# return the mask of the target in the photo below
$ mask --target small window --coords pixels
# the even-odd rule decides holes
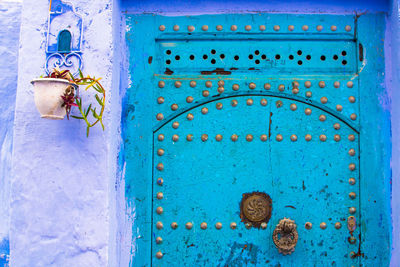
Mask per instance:
[[[58,52],[71,52],[71,41],[72,37],[70,32],[67,30],[63,30],[59,33],[58,38],[58,44],[57,42],[58,48]]]

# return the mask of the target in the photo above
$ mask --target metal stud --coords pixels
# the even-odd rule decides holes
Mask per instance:
[[[350,103],[355,103],[356,100],[354,96],[350,96],[348,99]]]
[[[203,31],[208,31],[208,25],[203,25],[202,28]]]
[[[161,244],[163,240],[162,239],[161,237],[157,237],[156,240],[156,244]]]
[[[322,25],[318,25],[317,27],[317,31],[322,31],[323,27]]]
[[[191,25],[189,27],[188,25],[188,30],[189,32],[193,32],[195,29],[195,27]]]
[[[164,103],[165,99],[162,97],[158,97],[157,102],[159,103],[157,104],[161,104]]]
[[[217,84],[219,85],[217,86],[221,86],[220,87],[225,85],[225,82],[223,80],[219,80]]]
[[[328,100],[327,97],[321,97],[321,99],[320,100],[322,104],[326,104]]]
[[[336,222],[334,226],[336,230],[337,229],[340,229],[342,225],[341,224],[340,222]]]
[[[196,81],[190,81],[190,87],[195,87],[197,85]]]
[[[230,225],[231,230],[232,229],[236,229],[237,225],[235,222],[232,222]]]
[[[340,135],[336,134],[335,136],[334,134],[334,140],[337,142],[339,142],[341,139]]]
[[[307,91],[305,95],[306,95],[307,99],[308,98],[312,97],[312,92],[311,91]]]
[[[267,140],[267,136],[268,135],[264,134],[263,135],[262,134],[260,138],[261,140],[262,141],[266,141]]]
[[[357,119],[357,115],[353,113],[353,114],[350,115],[350,119],[352,120],[356,120]]]
[[[313,112],[312,111],[310,108],[306,108],[305,110],[305,114],[308,115],[309,115]]]
[[[207,114],[208,112],[208,108],[207,107],[203,107],[201,110],[202,115],[203,114]]]
[[[279,133],[276,137],[276,141],[280,142],[281,141],[283,140],[283,136],[280,134]]]
[[[349,195],[350,200],[351,199],[355,199],[356,197],[356,193],[354,192],[350,192]]]
[[[348,153],[350,156],[354,156],[355,154],[355,149],[350,149]]]
[[[234,142],[236,142],[238,138],[239,137],[235,134],[234,133],[231,137],[231,140]]]
[[[310,222],[306,222],[305,224],[305,228],[308,230],[310,230],[312,227],[312,223]]]
[[[175,130],[176,129],[179,127],[179,122],[173,122],[172,126]]]
[[[177,142],[179,140],[179,136],[175,134],[172,136],[172,140],[175,142]]]
[[[217,90],[219,94],[222,94],[224,91],[224,87],[221,86],[220,88],[219,86]]]
[[[217,222],[215,226],[217,228],[215,229],[219,229],[218,230],[222,228],[222,223],[218,222]]]
[[[326,120],[326,115],[322,114],[319,116],[319,120],[322,122]]]
[[[340,86],[340,82],[339,81],[335,81],[334,83],[334,87],[337,88],[341,87]]]
[[[290,139],[292,139],[290,140],[294,142],[297,141],[297,136],[295,135],[291,135]]]
[[[351,133],[348,137],[349,142],[350,141],[354,141],[355,140],[355,136],[352,134]]]
[[[206,134],[202,134],[201,139],[203,142],[207,141],[208,139],[208,135]]]
[[[350,171],[354,171],[356,167],[357,166],[353,163],[350,163],[349,165],[349,169]]]
[[[327,224],[325,222],[321,222],[323,223],[320,223],[320,228],[323,230],[327,228]]]
[[[217,140],[215,141],[219,141],[218,142],[222,140],[222,138],[223,138],[221,134],[217,134],[219,135],[216,135],[215,139]]]
[[[245,223],[246,230],[247,229],[251,229],[252,225],[252,223],[249,222]]]
[[[264,86],[265,91],[266,90],[270,90],[271,86],[269,83],[265,83]]]
[[[156,223],[156,228],[159,229],[163,229],[163,223],[159,221]]]
[[[357,240],[356,237],[352,236],[351,235],[348,239],[349,243],[351,244],[355,244]]]
[[[348,88],[352,88],[353,86],[353,82],[352,81],[348,81],[346,85],[347,85]]]
[[[158,169],[156,170],[163,171],[164,170],[164,166],[163,163],[158,163],[156,167]]]
[[[164,117],[162,113],[159,113],[156,115],[156,119],[159,120],[159,121],[164,119]]]
[[[223,104],[219,102],[219,103],[216,104],[216,109],[221,110],[223,106]]]
[[[355,258],[357,254],[353,251],[352,250],[349,254],[349,255],[351,259]]]
[[[232,106],[234,107],[238,105],[238,101],[236,100],[232,100],[231,103]]]
[[[356,181],[355,178],[349,178],[349,184],[351,185],[355,185]]]
[[[308,88],[312,87],[311,86],[311,82],[310,81],[306,81],[305,83],[305,87]]]
[[[292,82],[293,87],[298,88],[300,86],[299,82],[295,81]]]
[[[324,88],[326,86],[324,81],[320,81],[318,85],[319,85],[320,88]]]
[[[290,105],[290,109],[293,111],[297,110],[297,105],[293,103]]]
[[[172,222],[171,224],[171,228],[174,229],[175,229],[179,226],[178,225],[176,222]]]
[[[337,30],[337,26],[333,25],[331,27],[331,31],[336,31]]]
[[[237,30],[237,26],[236,25],[232,25],[231,28],[232,31],[236,31]]]
[[[299,89],[295,87],[295,88],[292,89],[292,93],[294,94],[298,94],[299,93]]]
[[[156,258],[159,259],[161,259],[163,257],[163,253],[160,251],[159,250],[156,254]]]
[[[339,123],[335,123],[333,126],[333,127],[335,130],[339,130],[340,128],[341,127]]]
[[[266,229],[267,227],[267,223],[263,222],[262,222],[260,226],[261,226],[262,229]]]
[[[266,26],[264,25],[260,25],[259,27],[260,31],[265,31],[266,30]]]
[[[191,222],[188,222],[188,224],[187,222],[185,226],[187,227],[185,228],[189,230],[192,229],[193,225]]]
[[[325,142],[327,138],[326,135],[321,135],[319,136],[320,140],[320,141]]]
[[[179,25],[174,25],[173,28],[174,31],[179,31],[180,28]]]
[[[161,148],[157,150],[157,154],[160,156],[163,156],[165,152],[164,149]]]
[[[202,93],[202,94],[204,97],[208,97],[209,95],[209,91],[208,90],[204,90]]]
[[[281,100],[277,100],[279,101],[276,101],[276,107],[279,108],[283,106],[283,102]]]
[[[350,207],[349,209],[349,213],[352,214],[356,213],[356,208],[354,207]]]
[[[180,88],[182,84],[181,81],[176,81],[174,84],[176,88]]]
[[[302,28],[303,31],[307,31],[309,29],[308,25],[303,25]]]
[[[163,134],[159,134],[158,137],[158,141],[163,141],[164,139],[164,135]]]
[[[338,105],[340,104],[336,105],[336,110],[338,111],[342,111],[343,108],[342,105]]]
[[[253,100],[251,99],[247,99],[246,104],[249,106],[253,105]]]
[[[305,139],[306,141],[310,141],[312,138],[310,134],[306,134]]]
[[[187,104],[188,103],[192,103],[194,99],[192,96],[188,96],[186,99]]]
[[[256,88],[256,84],[254,83],[250,83],[249,86],[250,89],[255,89]]]
[[[217,25],[216,28],[219,32],[220,31],[223,29],[223,26],[221,25]]]
[[[252,25],[246,25],[245,28],[246,31],[250,31],[252,27],[250,26]]]
[[[200,228],[204,230],[207,229],[207,223],[206,222],[202,222],[200,226]]]
[[[264,99],[264,98],[260,100],[260,104],[263,106],[266,106],[267,104],[267,99]]]
[[[158,213],[156,214],[160,214],[159,215],[163,213],[163,208],[161,207],[157,207],[156,212]]]
[[[293,31],[294,29],[294,25],[289,25],[288,28],[289,31]]]
[[[280,26],[278,25],[274,25],[273,27],[274,31],[279,31],[280,30]]]
[[[351,31],[351,26],[350,25],[346,25],[345,28],[345,29],[347,32]]]
[[[165,25],[160,25],[159,28],[160,31],[164,31],[166,29]]]
[[[176,104],[172,104],[171,106],[171,110],[174,111],[176,111],[178,109],[178,105]]]
[[[239,90],[239,85],[237,84],[233,84],[232,87],[233,90],[235,91]]]
[[[249,135],[246,135],[246,141],[251,142],[253,140],[253,136],[251,134],[247,134]]]
[[[159,81],[158,84],[159,88],[164,88],[165,86],[165,82],[163,81]]]
[[[278,86],[278,90],[282,92],[284,91],[285,87],[283,84],[281,84]]]
[[[193,140],[193,135],[192,134],[188,134],[186,138],[188,140],[186,141],[190,141],[189,142]]]
[[[163,185],[163,178],[158,178],[157,180],[157,184],[160,186]]]
[[[158,200],[163,199],[163,197],[164,197],[162,192],[158,192],[157,195],[157,199],[160,199]]]
[[[212,82],[210,81],[206,81],[205,86],[209,88],[212,87]]]

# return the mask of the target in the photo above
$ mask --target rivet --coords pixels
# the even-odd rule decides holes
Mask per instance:
[[[347,87],[350,88],[354,87],[353,86],[353,82],[352,81],[348,81],[347,83]]]
[[[307,91],[305,95],[306,95],[307,99],[308,98],[312,97],[312,92],[311,91]]]
[[[352,250],[349,254],[350,258],[352,259],[356,257],[356,253],[353,251]]]
[[[353,113],[353,114],[350,115],[350,119],[352,120],[356,120],[357,116],[357,115]]]
[[[312,87],[311,86],[311,82],[310,81],[306,81],[305,83],[305,87],[308,88]]]
[[[237,84],[233,84],[232,89],[235,91],[239,90],[239,85]]]
[[[310,230],[312,227],[312,223],[310,222],[306,222],[305,224],[305,228],[308,230]]]
[[[187,222],[185,226],[187,227],[185,228],[189,230],[192,229],[193,225],[191,222],[188,222],[188,224]]]
[[[208,90],[204,90],[202,93],[202,94],[204,97],[208,97],[209,95],[209,91]]]
[[[220,31],[223,29],[222,25],[217,25],[216,28],[219,32]]]
[[[320,101],[322,102],[320,103],[326,104],[328,100],[327,97],[321,97]]]
[[[164,135],[163,134],[159,134],[158,137],[158,141],[163,141],[164,139]]]
[[[293,31],[294,29],[294,25],[289,25],[288,28],[289,31]]]
[[[250,89],[255,89],[256,88],[256,84],[254,83],[250,83],[249,86]]]
[[[159,221],[156,223],[156,228],[159,229],[163,229],[163,223]]]
[[[355,154],[355,149],[350,149],[348,153],[350,156],[354,156]]]
[[[279,133],[276,137],[276,141],[280,142],[281,141],[283,140],[283,136],[280,134]]]
[[[278,86],[278,90],[282,92],[284,91],[285,87],[283,84],[281,84]]]
[[[317,31],[322,31],[323,27],[322,25],[318,25],[317,27]]]
[[[351,26],[350,25],[346,25],[345,28],[345,29],[347,32],[351,31]]]
[[[161,148],[157,150],[157,153],[159,156],[163,156],[165,151],[163,151],[165,150]]]
[[[159,88],[164,88],[165,86],[165,82],[163,81],[159,81],[158,84]]]
[[[351,133],[348,137],[349,142],[350,141],[354,141],[355,140],[355,136],[352,134]]]
[[[292,83],[293,87],[298,88],[300,85],[298,81],[293,81]]]
[[[260,104],[263,106],[266,106],[267,104],[267,99],[264,99],[264,98],[260,100]]]
[[[156,243],[159,244],[161,244],[163,240],[162,239],[161,237],[157,237],[156,239]]]
[[[324,81],[320,81],[319,83],[319,87],[322,88],[326,87],[325,86],[325,82]]]
[[[292,93],[294,94],[298,94],[299,93],[299,89],[295,87],[295,88],[292,89]]]
[[[172,140],[175,142],[177,142],[179,140],[179,136],[175,134],[172,136]]]
[[[160,199],[158,200],[163,199],[163,193],[162,192],[158,192],[157,195],[157,199]]]
[[[332,31],[336,31],[337,30],[337,26],[333,25],[332,24],[331,29]]]
[[[336,105],[336,110],[338,111],[342,111],[343,108],[342,105]]]
[[[349,169],[350,171],[354,171],[356,167],[357,166],[353,163],[349,164]]]
[[[176,222],[172,222],[171,224],[171,228],[174,229],[175,229],[179,226],[178,225]]]
[[[164,117],[162,113],[158,113],[156,116],[157,120],[159,120],[159,121],[164,119]]]
[[[303,25],[302,28],[303,31],[307,31],[309,27],[307,26],[309,25]]]
[[[212,87],[212,82],[210,81],[206,81],[205,86],[209,88]]]
[[[176,111],[178,109],[178,105],[176,104],[172,104],[171,106],[171,110],[174,111]]]
[[[195,27],[191,25],[189,27],[188,25],[188,30],[189,32],[193,32],[195,29]]]
[[[156,211],[158,215],[159,214],[162,214],[163,212],[163,208],[161,207],[157,207]]]
[[[297,141],[297,136],[295,135],[291,135],[290,139],[292,139],[290,140],[294,142]]]
[[[265,25],[260,25],[259,27],[260,31],[265,31],[266,27]]]
[[[340,229],[342,225],[341,224],[340,222],[336,222],[334,226],[336,229]]]
[[[221,86],[220,88],[219,86],[217,90],[219,94],[222,94],[224,91],[224,87]]]
[[[223,137],[221,136],[223,135],[219,134],[218,135],[217,134],[215,138],[216,140],[217,141],[221,141]]]
[[[283,102],[281,100],[277,100],[279,101],[276,101],[276,107],[279,108],[283,106]]]
[[[340,135],[336,134],[335,136],[334,134],[334,140],[337,142],[341,140],[341,139]]]
[[[208,112],[208,108],[207,107],[203,107],[201,110],[202,115],[203,114],[207,114]]]
[[[334,83],[334,87],[337,88],[341,87],[340,86],[340,82],[339,81],[335,81]]]
[[[320,224],[320,228],[324,230],[325,228],[326,230],[327,224],[324,222],[323,222]]]
[[[162,184],[163,186],[163,178],[158,178],[157,180],[157,184],[161,186]]]
[[[159,250],[156,254],[156,258],[159,259],[161,259],[163,257],[163,253],[160,251]]]
[[[355,103],[356,100],[354,96],[350,96],[348,99],[350,103]]]
[[[196,81],[190,81],[190,87],[195,87],[197,85]]]
[[[279,31],[280,30],[280,26],[278,25],[274,25],[273,27],[274,31]]]
[[[253,100],[251,99],[247,99],[246,104],[249,106],[253,105]]]
[[[333,126],[333,127],[335,130],[339,130],[340,128],[341,127],[339,123],[335,123]]]
[[[251,142],[253,140],[253,136],[251,134],[247,134],[249,135],[246,135],[246,141]]]
[[[326,120],[326,115],[322,114],[319,116],[319,120],[322,122]]]
[[[233,107],[237,106],[238,102],[237,100],[233,100],[232,99],[231,104]]]
[[[158,163],[156,167],[158,169],[156,170],[163,171],[164,170],[164,166],[163,163]]]
[[[326,135],[321,135],[319,136],[320,140],[321,141],[323,142],[326,141],[327,138]]]
[[[350,185],[354,185],[356,182],[355,178],[349,178],[349,183]]]
[[[260,138],[261,140],[262,141],[266,141],[267,140],[267,136],[268,135],[264,134],[263,135],[262,134]]]
[[[193,139],[193,135],[192,134],[188,134],[186,138],[188,142],[189,141],[192,141]]]
[[[192,103],[194,99],[192,96],[188,96],[186,99],[187,104],[188,103]]]
[[[180,28],[179,25],[174,25],[173,28],[174,31],[179,31]]]
[[[293,103],[290,105],[290,109],[293,111],[297,110],[297,105]]]
[[[216,109],[221,110],[223,106],[223,104],[221,103],[217,103],[216,105]]]
[[[250,31],[252,27],[250,26],[252,25],[246,25],[245,28],[246,31]]]
[[[351,244],[355,244],[357,239],[355,238],[357,237],[351,236],[348,238],[349,243]]]
[[[208,29],[208,25],[203,25],[202,28],[203,31],[207,31]]]
[[[207,223],[206,222],[202,222],[200,226],[200,228],[204,230],[207,229]]]
[[[307,134],[305,137],[306,142],[307,141],[310,141],[312,138],[310,134]]]
[[[266,229],[267,227],[267,223],[266,222],[262,222],[260,226],[261,226],[262,229]]]
[[[350,200],[351,199],[355,199],[356,197],[356,193],[354,192],[350,192],[349,195]]]
[[[234,134],[231,136],[231,140],[235,142],[236,140],[237,142],[238,136],[235,134]]]
[[[201,139],[203,142],[207,141],[208,139],[208,135],[206,134],[202,134]]]
[[[176,129],[179,127],[179,122],[173,122],[172,126],[175,130]]]
[[[176,81],[174,84],[176,88],[180,88],[182,84],[180,81]]]
[[[222,228],[222,223],[218,222],[215,224],[216,229],[218,229],[218,230]]]
[[[265,83],[264,86],[265,91],[266,90],[270,90],[271,86],[269,83]]]
[[[237,225],[235,222],[232,222],[230,225],[231,230],[232,229],[236,229]]]
[[[305,110],[305,114],[308,115],[309,115],[313,112],[312,111],[310,108],[306,108]]]
[[[356,213],[356,208],[354,207],[350,207],[349,209],[349,213],[352,214]]]
[[[224,86],[225,82],[223,80],[219,80],[217,84],[219,85],[217,86],[221,86],[219,87]]]
[[[252,225],[252,223],[248,222],[245,224],[246,229],[251,229]]]
[[[158,97],[157,101],[158,103],[159,104],[165,103],[163,102],[165,101],[163,97]]]
[[[165,25],[160,25],[159,28],[160,31],[164,31],[166,29]]]

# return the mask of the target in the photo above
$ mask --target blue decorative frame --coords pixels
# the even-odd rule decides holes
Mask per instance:
[[[74,7],[69,3],[65,3],[61,0],[51,0],[50,3],[48,23],[48,30],[46,42],[46,59],[45,68],[48,75],[53,68],[68,69],[73,73],[77,74],[79,69],[83,68],[81,47],[83,34],[83,20],[81,16],[75,12]],[[71,34],[71,38],[70,51],[59,51],[59,34],[67,29]]]

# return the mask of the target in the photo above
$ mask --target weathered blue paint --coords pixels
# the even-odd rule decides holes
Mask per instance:
[[[127,115],[126,158],[126,197],[133,199],[137,215],[133,228],[133,240],[136,244],[132,265],[140,266],[152,263],[156,265],[194,265],[275,264],[338,265],[388,265],[390,247],[389,232],[388,147],[382,147],[388,134],[387,117],[378,100],[384,90],[381,82],[384,63],[381,40],[384,29],[383,16],[273,15],[229,15],[169,18],[159,16],[127,16],[127,37],[130,54],[131,85]],[[242,194],[260,190],[270,195],[273,202],[273,212],[267,230],[245,229],[239,218],[239,204]],[[294,219],[298,223],[299,241],[294,254],[285,257],[279,254],[273,245],[271,235],[276,224],[285,216]],[[346,223],[350,207],[356,207],[357,230],[349,234]],[[294,82],[299,82],[299,94],[292,92]],[[303,225],[308,221],[314,224],[312,230],[306,230]],[[350,244],[347,240],[351,234],[357,239],[356,244]],[[208,223],[208,230],[201,230],[199,226],[203,221]],[[193,223],[193,230],[187,230],[184,226],[188,221]],[[321,222],[327,222],[327,230],[322,230],[318,227]],[[156,198],[157,191],[165,193],[162,201]],[[178,222],[178,229],[172,231],[170,222]],[[164,239],[163,244],[156,244],[155,240],[158,235]],[[159,250],[165,254],[161,260],[154,256]],[[238,142],[230,141],[231,134],[238,134]],[[229,229],[230,222],[237,222],[237,230]],[[215,222],[222,222],[222,230],[215,230]],[[158,206],[164,207],[163,215],[155,213]],[[263,143],[260,139],[261,134],[266,134],[269,139]],[[349,192],[355,192],[357,196],[355,200],[349,198]],[[201,25],[209,25],[208,32],[201,31]],[[356,179],[356,185],[350,185],[348,181],[351,177]],[[155,228],[159,220],[164,226],[162,230]],[[156,121],[157,114],[164,114],[161,122]],[[333,228],[336,222],[343,223],[340,229]],[[350,148],[355,149],[355,157],[348,154]],[[232,24],[239,26],[236,31],[229,30]],[[220,142],[214,138],[217,134],[224,136]],[[196,28],[192,33],[187,30],[190,24]],[[159,25],[165,25],[166,31],[158,31]],[[185,118],[189,113],[194,115],[193,121]],[[207,141],[200,140],[203,133],[208,135]],[[278,33],[273,28],[277,23],[281,27]],[[330,31],[331,24],[338,26],[336,31]],[[280,142],[275,139],[280,133],[284,139]],[[166,152],[160,157],[157,152],[161,148]],[[162,104],[156,103],[160,95],[164,99]],[[265,107],[259,103],[264,99],[269,103]],[[245,138],[249,133],[254,139],[250,142]],[[304,140],[307,133],[312,136],[311,141]],[[244,25],[252,25],[250,32],[245,30]],[[180,123],[178,128],[171,127],[174,121]],[[295,25],[294,31],[288,31],[288,25]],[[326,135],[327,141],[320,141],[320,135]],[[266,31],[259,30],[259,25],[266,25]],[[317,24],[324,26],[321,32],[316,29]],[[179,31],[172,30],[174,25],[180,25]],[[309,25],[308,31],[301,30],[303,25]],[[305,81],[311,81],[311,87],[306,88]],[[250,89],[250,82],[255,82],[256,88]],[[233,84],[239,84],[239,90],[233,90]],[[238,100],[237,106],[231,106],[232,100]],[[339,130],[334,129],[335,122],[341,125]],[[193,141],[188,141],[186,135],[193,135]],[[357,114],[357,118],[350,120],[350,114]],[[210,88],[205,86],[206,80],[212,83]],[[296,104],[296,111],[290,109],[291,104]],[[312,97],[306,97],[306,91],[312,92]],[[320,121],[320,115],[326,115],[326,120]],[[291,141],[291,135],[296,135],[297,141]],[[345,31],[346,24],[352,27],[350,31]],[[351,163],[355,164],[355,171],[349,168]],[[200,111],[205,108],[209,109],[205,115]],[[221,80],[225,81],[223,86],[216,85]],[[374,35],[365,33],[373,28]],[[156,86],[162,80],[166,86]],[[190,86],[190,81],[196,81],[196,86]],[[306,108],[311,109],[311,115],[306,114]],[[187,100],[188,96],[194,97],[193,102]],[[264,89],[267,82],[272,89]],[[355,96],[355,104],[348,99]],[[163,134],[163,141],[159,141],[159,134]],[[340,135],[340,141],[334,139],[335,135]],[[217,25],[222,25],[222,30],[216,30]],[[323,97],[327,97],[328,103],[323,103]],[[223,87],[224,91],[217,91],[217,87]],[[352,250],[357,256],[351,258]],[[254,102],[248,106],[249,98]]]

